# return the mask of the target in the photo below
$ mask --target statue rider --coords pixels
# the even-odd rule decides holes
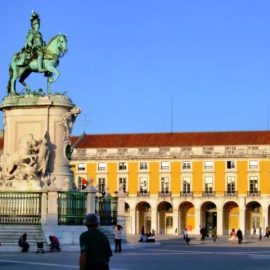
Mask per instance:
[[[26,38],[25,52],[30,55],[31,59],[36,58],[37,58],[37,66],[38,72],[43,72],[46,70],[44,70],[42,65],[43,61],[44,49],[46,45],[46,44],[43,39],[42,35],[39,31],[40,25],[40,20],[39,16],[36,12],[32,12],[32,15],[30,20],[31,22],[31,28],[28,32]]]

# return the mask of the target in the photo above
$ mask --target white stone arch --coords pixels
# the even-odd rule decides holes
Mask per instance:
[[[173,206],[171,202],[166,201],[162,201],[161,203],[160,201],[157,207],[157,213],[158,217],[157,218],[158,222],[157,227],[158,234],[174,234],[173,221]]]
[[[143,227],[145,232],[145,233],[152,230],[151,215],[151,205],[148,201],[144,200],[143,200],[136,203],[135,212],[135,230],[137,234],[140,234],[142,229]]]
[[[246,226],[245,231],[247,235],[251,235],[254,233],[258,234],[259,228],[263,226],[262,207],[261,203],[257,200],[250,200],[246,205],[245,226]]]
[[[186,229],[190,232],[193,232],[195,228],[196,224],[195,219],[195,206],[193,202],[186,200],[188,201],[183,201],[179,204],[178,208],[179,214],[179,232],[181,232],[185,229]]]
[[[240,226],[239,217],[239,204],[236,202],[232,200],[227,200],[223,205],[223,234],[228,235],[229,235],[230,231],[233,229],[237,230]]]
[[[204,201],[201,205],[200,212],[201,210],[201,226],[205,228],[209,233],[209,234],[211,233],[213,228],[217,228],[217,221],[218,223],[217,216],[217,207],[216,203],[210,200],[206,200],[208,201]]]

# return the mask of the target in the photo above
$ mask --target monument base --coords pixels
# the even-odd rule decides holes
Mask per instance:
[[[81,112],[66,95],[56,94],[44,94],[28,93],[23,95],[10,95],[5,97],[0,107],[4,114],[4,144],[3,155],[1,164],[0,187],[0,191],[12,190],[39,191],[42,187],[42,181],[49,184],[52,183],[60,190],[67,191],[72,189],[73,183],[73,174],[70,169],[67,153],[70,148],[70,135],[72,127],[77,115]]]

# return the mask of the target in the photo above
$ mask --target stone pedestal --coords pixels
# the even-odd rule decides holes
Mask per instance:
[[[46,136],[48,144],[49,152],[46,174],[57,188],[66,191],[71,190],[73,179],[73,175],[70,169],[69,162],[66,156],[69,146],[70,133],[77,114],[80,112],[67,96],[58,94],[48,95],[36,95],[32,94],[21,96],[9,96],[5,97],[0,107],[4,114],[4,157],[7,155],[12,156],[16,151],[19,140],[24,136],[32,133],[34,140],[40,140]],[[38,189],[34,184],[32,189],[27,185],[26,181],[20,181],[20,191],[25,184],[25,191]],[[15,191],[18,185],[14,183],[11,188]],[[14,180],[6,180],[6,182]]]

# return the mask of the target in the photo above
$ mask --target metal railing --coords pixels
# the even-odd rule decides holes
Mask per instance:
[[[228,197],[237,196],[238,196],[238,192],[236,191],[225,191],[224,194],[224,196]]]
[[[252,197],[260,196],[260,191],[248,191],[247,194],[247,196]]]
[[[160,192],[158,193],[159,197],[171,197],[171,192],[167,191],[168,192]]]
[[[205,197],[214,197],[215,196],[215,192],[213,191],[204,191],[203,193],[202,191],[202,196]]]
[[[193,192],[180,192],[180,196],[183,197],[193,197]]]
[[[118,199],[117,197],[107,196],[103,196],[99,197],[96,197],[95,207],[96,209],[96,213],[99,215],[100,219],[100,225],[113,225],[117,223],[117,215]]]
[[[33,192],[0,192],[0,224],[15,224],[30,225],[41,224],[41,193]]]
[[[79,192],[59,192],[58,195],[58,224],[61,225],[83,225],[85,216],[86,214],[86,205],[87,193]]]
[[[137,196],[140,197],[149,197],[150,196],[150,192],[142,191],[138,192],[137,191]]]

